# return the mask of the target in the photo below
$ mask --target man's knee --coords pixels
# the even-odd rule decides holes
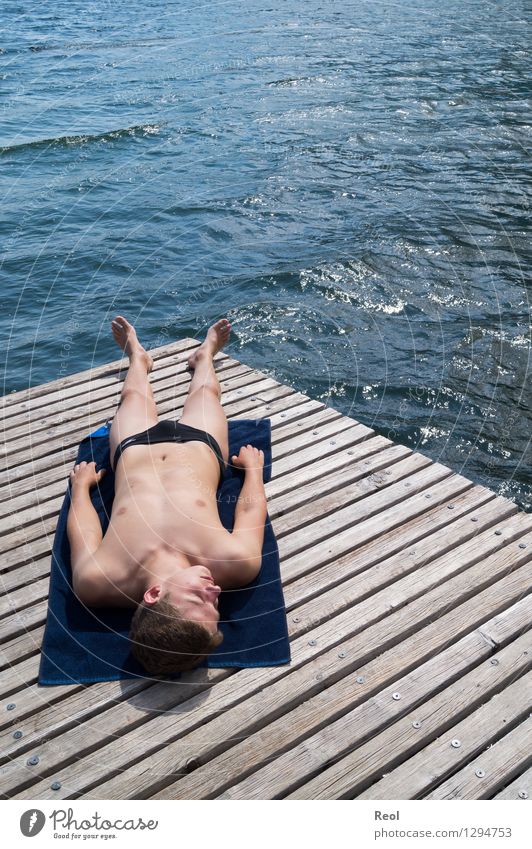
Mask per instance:
[[[212,395],[219,401],[221,396],[221,392],[219,382],[215,380],[206,379],[204,383],[197,387],[189,391],[189,397],[198,396],[198,393]]]
[[[138,389],[129,387],[125,387],[122,391],[120,401],[120,405],[127,400],[140,400],[146,403],[152,403],[152,399],[149,394],[145,392]]]

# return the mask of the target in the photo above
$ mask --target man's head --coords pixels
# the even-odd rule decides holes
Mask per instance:
[[[194,668],[223,641],[223,634],[218,628],[219,616],[217,599],[222,589],[214,584],[211,574],[206,568],[198,564],[184,568],[179,568],[174,581],[160,581],[147,589],[132,619],[130,634],[133,654],[149,673],[162,675]]]

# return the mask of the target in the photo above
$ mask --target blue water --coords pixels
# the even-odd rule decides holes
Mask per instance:
[[[527,507],[532,507],[529,443],[532,414],[527,371],[530,351],[529,304],[525,273],[529,216],[530,74],[530,4],[519,0],[401,0],[396,1],[236,0],[198,4],[165,0],[50,0],[44,3],[2,3],[0,190],[2,199],[1,328],[5,338],[4,395],[106,362],[118,356],[110,334],[110,318],[119,311],[135,322],[144,344],[153,347],[184,336],[200,337],[209,323],[226,314],[234,327],[229,353]]]

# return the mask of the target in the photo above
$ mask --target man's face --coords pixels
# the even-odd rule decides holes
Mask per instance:
[[[196,564],[184,569],[180,570],[175,582],[169,583],[168,588],[170,595],[169,601],[179,608],[184,618],[197,621],[213,633],[217,630],[220,616],[218,610],[218,597],[221,592],[221,588],[215,584],[210,571],[204,566]]]

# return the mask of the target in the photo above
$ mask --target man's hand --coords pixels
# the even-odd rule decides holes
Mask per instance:
[[[73,489],[84,489],[87,491],[102,480],[106,470],[102,469],[96,473],[96,463],[93,461],[89,463],[83,460],[80,464],[76,464],[70,474],[70,480]]]
[[[233,454],[231,459],[234,466],[238,468],[242,468],[246,470],[251,469],[262,469],[264,465],[264,452],[261,450],[256,448],[250,444],[241,447],[238,456]]]

